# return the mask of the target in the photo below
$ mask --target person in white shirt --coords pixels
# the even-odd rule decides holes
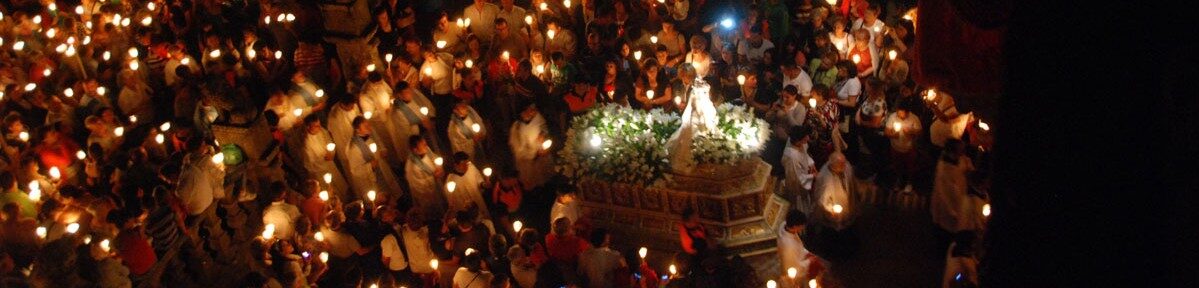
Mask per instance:
[[[263,111],[273,113],[278,117],[279,121],[277,126],[280,130],[289,131],[298,124],[305,115],[309,115],[310,108],[303,104],[303,100],[298,97],[293,98],[286,94],[281,89],[272,89],[269,93],[269,97]]]
[[[450,123],[447,128],[448,136],[452,152],[461,152],[465,153],[472,159],[478,159],[482,157],[478,154],[488,133],[485,123],[475,110],[464,101],[460,101],[453,107]]]
[[[339,210],[329,211],[325,218],[325,225],[320,228],[320,232],[324,235],[327,249],[330,255],[340,261],[344,261],[348,258],[361,252],[366,253],[361,244],[351,235],[341,231],[341,227],[346,218]]]
[[[297,71],[293,74],[292,81],[293,85],[290,91],[291,92],[293,101],[297,101],[296,105],[305,109],[305,115],[310,112],[316,110],[321,110],[325,105],[324,91],[307,77],[305,73],[301,71]]]
[[[496,18],[504,18],[514,31],[527,29],[529,24],[524,21],[527,14],[524,8],[514,5],[514,0],[501,0]],[[473,19],[472,24],[473,26]]]
[[[492,279],[494,275],[488,271],[482,269],[483,267],[482,255],[478,252],[468,253],[462,258],[462,266],[454,273],[452,282],[453,288],[485,288],[490,287]]]
[[[832,31],[828,32],[828,36],[830,41],[839,53],[841,59],[847,59],[848,53],[853,46],[855,42],[854,36],[846,30],[846,19],[838,17],[834,22]]]
[[[609,246],[611,242],[611,236],[605,228],[598,228],[592,231],[589,240],[592,245],[591,248],[581,253],[578,258],[578,273],[586,278],[586,285],[583,287],[596,288],[611,287],[616,284],[611,281],[616,278],[615,276],[617,269],[624,268],[628,266],[626,262],[619,252],[612,250]]]
[[[482,174],[470,160],[469,156],[462,152],[454,153],[452,169],[446,177],[447,188],[445,194],[448,204],[449,209],[455,211],[460,211],[467,210],[470,204],[473,203],[478,207],[480,215],[485,218],[490,219],[490,215],[487,204],[482,195],[482,191],[486,186],[486,182]],[[449,183],[454,183],[454,190],[449,190]]]
[[[404,228],[397,223],[398,211],[390,207],[385,207],[380,216],[380,219],[385,227],[386,234],[380,242],[382,262],[393,278],[400,279],[407,278],[405,274],[409,267],[409,262],[406,255],[406,249],[402,233]]]
[[[814,263],[820,261],[815,255],[809,252],[800,236],[804,231],[807,221],[807,217],[802,211],[792,210],[787,213],[784,224],[779,227],[777,242],[780,268],[781,268],[780,278],[786,285],[781,285],[784,287],[804,287],[808,279],[813,279],[817,275],[811,275],[810,271]],[[797,271],[795,279],[792,283],[785,283],[790,280],[786,271],[794,267]]]
[[[349,143],[343,149],[347,158],[346,162],[350,180],[358,196],[362,199],[366,199],[378,203],[390,203],[398,199],[403,192],[390,167],[382,160],[384,155],[391,152],[386,150],[373,139],[372,128],[364,117],[359,116],[353,120],[354,135]],[[369,199],[369,191],[375,191],[376,199]]]
[[[327,121],[327,130],[329,131],[332,141],[337,146],[335,158],[338,159],[341,169],[346,169],[345,176],[349,177],[350,168],[346,162],[347,158],[345,152],[353,136],[354,132],[352,125],[352,120],[362,115],[356,103],[355,97],[345,97],[329,110]],[[351,188],[357,189],[355,186]]]
[[[438,43],[441,41],[445,41],[445,45],[444,49],[447,51],[459,51],[462,49],[461,44],[467,35],[465,31],[468,28],[457,26],[458,23],[450,22],[446,13],[442,12],[437,24],[433,31],[433,39],[434,43]]]
[[[271,204],[262,211],[262,221],[264,225],[273,225],[274,229],[274,238],[285,240],[291,239],[295,234],[295,223],[302,215],[296,206],[286,202],[287,196],[287,190],[285,186],[282,182],[275,182],[271,184],[270,190],[273,195]]]
[[[767,119],[772,124],[771,128],[775,138],[782,139],[787,139],[790,128],[803,125],[806,118],[808,107],[801,104],[798,100],[798,92],[795,86],[786,86],[781,93],[781,99],[772,105],[769,111],[767,111]]]
[[[796,64],[792,63],[786,63],[783,68],[783,78],[782,87],[792,86],[796,87],[799,95],[805,97],[809,97],[810,94],[813,87],[813,83],[810,76],[800,67]]]
[[[424,51],[425,60],[419,69],[420,73],[421,85],[427,88],[436,97],[450,97],[457,78],[447,59],[453,59],[453,56],[445,53],[437,53],[431,50]]]
[[[440,183],[445,174],[442,165],[438,165],[436,159],[442,158],[431,151],[426,141],[418,136],[411,136],[409,140],[410,153],[405,166],[405,174],[414,205],[418,205],[431,215],[443,215],[447,204],[441,192],[443,187]]]
[[[756,63],[761,63],[767,49],[774,48],[774,44],[763,36],[760,27],[755,26],[750,29],[748,40],[740,42],[738,45],[737,52],[743,62]]]
[[[404,150],[403,154],[405,158],[412,148],[407,140],[412,136],[424,137],[426,140],[437,137],[429,137],[428,133],[435,132],[433,120],[437,113],[437,109],[427,97],[406,82],[400,82],[395,85],[395,99],[391,117],[394,127],[393,136],[400,139],[400,144]]]
[[[797,201],[794,203],[810,203],[810,194],[812,190],[812,184],[816,177],[818,171],[813,158],[808,154],[807,149],[809,140],[810,128],[803,126],[796,126],[791,129],[789,145],[785,148],[781,162],[784,168],[785,174],[785,189],[794,193],[804,201]]]
[[[854,188],[852,168],[842,153],[838,152],[833,152],[817,177],[815,184],[818,200],[821,209],[814,211],[819,216],[826,219],[832,228],[839,230],[845,229],[852,221],[852,215],[857,213],[855,208],[850,201],[850,196]]]
[[[431,265],[431,260],[437,259],[430,246],[429,233],[429,229],[425,224],[422,210],[418,206],[407,212],[405,223],[401,229],[402,241],[407,253],[410,271],[422,279],[427,279],[431,280],[435,271]],[[428,287],[432,285],[427,285],[423,287]]]
[[[548,138],[548,130],[546,120],[532,103],[527,103],[519,116],[519,119],[512,124],[509,135],[509,143],[520,179],[524,187],[532,189],[540,186],[546,182],[552,174],[552,156],[547,149],[542,148]]]
[[[554,31],[554,37],[550,40],[547,35],[545,55],[551,55],[555,52],[561,52],[566,59],[574,59],[573,57],[576,51],[576,38],[574,32],[569,29],[563,29],[556,20],[549,20],[545,22],[548,31]]]
[[[216,164],[211,160],[216,153],[211,146],[206,145],[197,137],[193,137],[187,142],[188,153],[184,158],[175,192],[181,201],[184,207],[191,216],[199,216],[203,214],[215,218],[215,209],[210,209],[213,203],[218,199],[224,198],[224,164]]]
[[[887,28],[885,23],[877,18],[880,13],[879,6],[872,5],[866,8],[866,12],[863,17],[855,20],[851,26],[851,31],[856,31],[860,29],[867,29],[871,34],[869,35],[871,43],[876,43],[877,40]]]
[[[885,135],[891,139],[891,164],[897,179],[895,188],[905,193],[912,193],[912,180],[916,172],[916,159],[915,140],[921,135],[923,128],[918,117],[910,113],[906,107],[899,106],[896,111],[888,116],[884,125]]]
[[[574,200],[576,196],[571,190],[559,190],[554,203],[551,208],[550,219],[551,223],[561,218],[565,218],[571,221],[569,223],[577,223],[581,214],[581,209],[578,202]]]
[[[339,195],[342,199],[347,199],[350,189],[342,171],[338,169],[334,161],[337,149],[328,131],[324,129],[316,115],[310,115],[304,118],[304,135],[301,153],[296,153],[302,160],[309,179],[319,179],[326,184],[329,192]],[[328,182],[324,181],[326,173],[330,176]],[[331,152],[329,148],[334,148]]]
[[[469,29],[471,33],[477,36],[484,42],[490,42],[494,34],[494,21],[499,15],[500,11],[499,7],[486,0],[474,0],[474,4],[465,8],[462,14],[464,19],[470,19]]]

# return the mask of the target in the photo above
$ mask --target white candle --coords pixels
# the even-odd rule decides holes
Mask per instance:
[[[12,49],[15,51],[22,51],[25,46],[25,42],[23,41],[18,41],[13,43]]]
[[[28,92],[35,90],[37,88],[37,84],[33,83],[28,83],[24,86],[24,90],[27,92]]]
[[[63,92],[64,96],[69,97],[67,98],[73,97],[74,93],[74,92],[72,88],[65,88]]]
[[[150,16],[146,16],[139,22],[144,26],[149,26],[152,24],[153,18]]]
[[[745,75],[738,75],[737,77],[737,81],[739,85],[744,85],[746,79]]]
[[[798,271],[797,268],[793,267],[789,267],[786,272],[789,279],[790,278],[793,282],[798,275]]]
[[[429,109],[426,107],[420,107],[419,111],[422,115],[427,116],[428,116],[429,112]]]
[[[275,51],[273,54],[275,59],[278,60],[282,58],[282,51]]]
[[[436,259],[432,259],[431,261],[430,259],[429,265],[430,265],[432,269],[436,270],[438,268],[439,264],[438,260]]]
[[[191,59],[186,57],[181,59],[180,60],[180,64],[185,66],[190,65],[191,60],[189,60]]]
[[[216,154],[212,156],[211,160],[213,164],[222,164],[224,161],[224,156],[223,152],[219,153],[216,153]]]
[[[989,131],[990,129],[989,125],[981,120],[979,120],[978,123],[978,127],[985,131]]]
[[[509,60],[510,56],[510,54],[508,51],[504,51],[501,53],[501,57],[505,62]]]
[[[777,283],[773,280],[768,280],[766,284],[766,287],[769,288],[777,288]]]
[[[897,132],[901,131],[903,127],[902,123],[896,122],[894,123],[893,124],[893,130],[895,130]]]
[[[436,48],[441,49],[445,48],[447,44],[447,42],[443,40],[439,40],[435,43],[436,47]]]
[[[394,55],[391,53],[387,53],[385,56],[385,61],[389,63],[388,64],[394,59]]]
[[[38,237],[43,239],[47,237],[48,232],[46,227],[38,227],[35,229],[35,233]]]
[[[445,186],[447,192],[452,193],[456,190],[457,185],[456,182],[452,181],[447,181],[447,184],[446,182]]]
[[[658,41],[658,37],[656,36],[652,36],[651,35],[650,40],[653,44],[656,44]]]
[[[548,4],[544,2],[540,4],[539,7],[540,10],[544,11],[548,10]]]
[[[262,233],[262,238],[266,239],[267,240],[273,238],[275,230],[275,225],[273,224],[266,224],[266,225]]]
[[[368,147],[370,151],[370,152],[375,153],[377,152],[378,148],[376,143],[370,143],[369,142]]]
[[[890,50],[888,53],[888,58],[893,61],[897,58],[898,54],[896,50]]]
[[[323,190],[318,193],[318,198],[322,201],[328,201],[329,197],[329,193],[327,190]]]
[[[321,252],[318,256],[318,257],[322,263],[327,263],[327,262],[329,258],[329,253],[327,252]]]
[[[634,59],[638,61],[640,60],[642,56],[642,52],[640,51],[634,51],[633,53]]]
[[[444,162],[444,161],[442,157],[436,157],[434,160],[434,164],[437,166],[442,166]]]
[[[989,217],[989,216],[991,213],[991,205],[989,204],[984,204],[982,207],[981,212],[984,217]]]
[[[564,7],[569,9],[571,6],[572,2],[569,0],[564,0],[563,3]]]
[[[551,148],[553,143],[554,142],[550,139],[545,139],[547,140],[543,141],[541,146],[543,150],[547,150]]]
[[[367,197],[369,200],[369,201],[373,202],[375,201],[377,196],[377,192],[375,190],[371,190],[367,192]]]
[[[670,264],[668,268],[668,273],[672,275],[677,274],[677,268],[674,264]]]
[[[489,177],[491,176],[493,171],[492,168],[488,167],[484,167],[486,168],[483,168],[482,172],[485,177]]]
[[[554,39],[556,35],[556,31],[551,29],[546,32],[548,39],[552,40]]]
[[[159,127],[160,131],[164,132],[169,131],[171,127],[171,123],[169,122],[163,122]]]
[[[97,87],[95,91],[98,95],[103,96],[105,95],[107,90],[105,87],[101,86],[99,87]]]
[[[114,128],[114,135],[117,137],[122,137],[125,129],[124,130],[124,127],[117,126],[119,127]]]
[[[111,52],[107,51],[104,51],[102,54],[102,58],[105,62],[106,61],[110,60],[111,56]],[[185,63],[184,65],[186,65]]]
[[[129,66],[130,70],[135,71],[136,71],[139,69],[140,65],[138,61],[134,60],[132,62],[131,60],[128,66]]]
[[[48,173],[52,180],[58,180],[62,177],[60,170],[56,167],[53,166],[49,168]]]
[[[524,21],[525,21],[527,25],[532,25],[533,21],[533,17],[531,15],[527,15],[524,17]]]
[[[589,140],[589,144],[594,148],[599,148],[601,144],[602,146],[602,140],[600,136],[596,134],[593,134]]]
[[[159,144],[163,144],[165,141],[165,137],[163,134],[159,133],[155,135],[155,142]]]
[[[639,256],[643,259],[647,257],[648,251],[649,250],[645,247],[640,247],[638,251]]]
[[[248,59],[252,60],[257,57],[256,56],[257,53],[256,50],[251,49],[247,49],[246,53],[248,58]]]
[[[466,68],[471,69],[473,65],[473,61],[469,59],[467,59],[464,64]]]
[[[100,248],[106,253],[109,253],[111,250],[111,241],[108,239],[103,239],[99,244]]]
[[[330,173],[326,173],[323,175],[323,179],[326,184],[331,184],[332,178],[332,174]]]
[[[78,160],[82,160],[86,158],[87,155],[85,151],[81,150],[77,150],[79,151],[76,151],[75,155]]]
[[[651,100],[655,97],[655,92],[652,90],[647,90],[645,93],[648,99]]]
[[[839,214],[842,212],[843,212],[844,207],[842,205],[838,204],[834,204],[832,208],[833,211],[831,212]]]
[[[136,115],[133,115],[129,116],[129,121],[132,123],[137,123],[138,121],[138,119]]]
[[[808,281],[808,284],[809,288],[816,288],[818,287],[818,283],[816,279],[812,279]]]
[[[25,132],[23,131],[18,133],[18,137],[21,141],[26,142],[28,141],[30,137],[28,132]]]
[[[860,55],[856,54],[854,54],[853,56],[852,54],[852,59],[853,63],[857,64],[861,62],[862,59],[861,59]]]
[[[373,112],[367,111],[363,113],[363,117],[368,120],[370,120],[373,116]]]
[[[216,49],[209,52],[208,55],[211,58],[217,58],[221,56],[221,52],[220,49]]]
[[[318,89],[314,92],[314,96],[315,96],[318,98],[323,98],[325,95],[325,91],[322,89]]]
[[[303,112],[304,111],[300,108],[297,108],[292,111],[294,113],[292,113],[295,117],[299,117],[302,116]]]
[[[816,99],[812,98],[809,98],[808,103],[811,108],[815,108],[817,104],[817,103]]]
[[[66,229],[65,229],[67,233],[72,234],[73,234],[77,233],[80,228],[80,224],[74,222],[67,224]]]
[[[523,223],[521,221],[517,220],[512,223],[513,231],[518,232],[520,232],[523,227]]]
[[[366,70],[369,72],[374,72],[377,68],[375,64],[369,64],[366,66]]]
[[[481,126],[477,123],[473,124],[472,123],[471,128],[472,132],[477,133],[481,131]]]

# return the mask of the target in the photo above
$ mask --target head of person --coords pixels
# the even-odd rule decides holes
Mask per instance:
[[[574,77],[571,82],[572,82],[572,87],[573,91],[577,96],[581,97],[585,97],[591,88],[591,83],[584,77]]]
[[[414,230],[418,230],[423,227],[425,224],[423,212],[419,207],[412,207],[406,214],[405,220],[405,224],[409,229]]]
[[[846,158],[842,153],[838,152],[834,152],[828,157],[828,162],[829,170],[835,173],[840,174],[845,172],[848,167],[848,162]]]
[[[454,170],[458,173],[464,173],[468,170],[471,163],[470,160],[470,156],[464,152],[459,152],[453,153],[454,163],[454,167],[453,165]]]
[[[877,20],[880,13],[879,7],[875,5],[871,5],[866,8],[866,12],[863,16],[864,23],[874,23],[875,20]]]
[[[316,114],[311,114],[306,116],[303,120],[305,126],[306,132],[310,135],[314,135],[323,131],[323,128],[319,118]]]
[[[798,65],[791,63],[787,63],[783,65],[782,70],[783,74],[787,79],[791,79],[795,78],[799,76],[801,71],[802,71]]]
[[[396,98],[404,102],[409,102],[413,100],[413,93],[410,88],[410,84],[405,81],[399,81],[394,88]]]
[[[590,236],[588,240],[593,247],[606,247],[610,244],[611,240],[611,236],[607,229],[601,228],[597,228],[592,231]]]
[[[675,31],[675,26],[673,22],[669,20],[666,20],[661,23],[661,32],[668,33],[674,33]]]
[[[846,31],[846,19],[843,17],[837,17],[837,18],[833,20],[833,30],[831,31],[838,32],[842,32]]]
[[[605,60],[604,64],[606,76],[614,76],[618,75],[619,71],[618,65],[615,60]]]
[[[805,145],[810,139],[811,128],[807,126],[803,125],[795,126],[788,130],[788,136],[790,141],[792,145],[799,146]]]
[[[554,220],[552,224],[552,229],[554,234],[561,236],[567,235],[571,229],[571,221],[565,217],[561,217]]]
[[[862,41],[871,39],[871,33],[868,29],[864,28],[860,28],[853,31],[853,35],[855,39],[855,46],[858,47],[869,47],[871,41]],[[861,40],[856,40],[857,39],[863,39]]]
[[[706,52],[707,48],[707,40],[699,35],[694,35],[690,37],[689,42],[690,49],[694,52]]]
[[[429,152],[429,147],[426,142],[424,138],[419,135],[413,135],[409,137],[408,142],[410,148],[413,154],[422,156]]]
[[[751,45],[755,47],[760,47],[764,42],[765,38],[762,32],[762,29],[760,25],[755,25],[750,28],[748,35],[747,35]]]
[[[895,113],[898,118],[906,120],[910,115],[910,113],[909,108],[904,105],[897,105]]]
[[[787,85],[783,90],[781,94],[782,104],[789,106],[796,103],[799,95],[798,90],[794,85]]]
[[[464,255],[462,262],[462,267],[469,271],[473,273],[477,273],[481,272],[482,268],[482,254],[476,251],[475,252]]]
[[[669,55],[667,47],[663,44],[657,44],[655,48],[655,58],[661,59],[659,60],[662,61],[669,58]]]
[[[507,39],[510,35],[510,28],[506,20],[503,18],[496,17],[494,21],[494,25],[496,36],[503,39]]]
[[[807,217],[803,212],[796,210],[790,210],[786,216],[784,229],[790,233],[795,234],[802,233],[806,225],[807,221]]]
[[[464,232],[469,231],[474,227],[475,223],[476,215],[470,211],[457,211],[455,214],[455,218],[458,229],[459,230]]]
[[[287,188],[283,181],[275,181],[270,184],[269,189],[272,194],[272,200],[277,202],[285,200],[287,196]]]
[[[850,61],[841,61],[837,63],[837,71],[838,79],[842,79],[842,80],[858,76],[857,65]]]
[[[369,122],[363,116],[359,116],[354,118],[352,122],[352,126],[356,135],[362,136],[363,135],[369,135],[371,132],[371,126]]]
[[[799,50],[795,51],[793,60],[794,64],[800,68],[806,67],[807,65],[807,55],[802,51],[804,50]]]
[[[531,121],[538,113],[537,107],[531,102],[523,106],[524,107],[520,114],[520,118],[525,121]]]

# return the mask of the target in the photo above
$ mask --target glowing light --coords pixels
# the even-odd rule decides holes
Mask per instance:
[[[460,27],[458,28],[463,28],[465,26],[464,21],[462,18],[458,18],[456,21],[456,26]]]
[[[482,169],[482,172],[485,177],[489,177],[491,176],[493,172],[492,168],[488,167],[486,167]]]
[[[101,86],[99,87],[97,87],[95,91],[98,95],[102,96],[106,94],[107,90],[105,87]]]
[[[121,20],[121,26],[126,27],[130,26],[131,20],[130,18],[126,18]]]
[[[634,51],[633,54],[635,60],[639,61],[642,57],[642,51]]]
[[[672,264],[670,264],[668,268],[668,273],[672,275],[677,274],[677,269],[676,265]]]
[[[809,98],[808,101],[808,103],[811,108],[815,108],[817,104],[817,102],[815,98]]]
[[[73,46],[68,46],[64,54],[69,57],[73,56],[76,54],[76,50],[74,46],[72,45]]]
[[[219,58],[221,55],[221,51],[218,49],[217,49],[209,52],[208,54],[210,58]]]
[[[59,53],[63,53],[66,51],[67,45],[67,44],[63,43],[65,44],[59,44],[59,45],[55,47],[55,51]]]
[[[42,20],[42,16],[40,15],[35,15],[32,19],[33,23],[36,24],[41,24]]]
[[[546,139],[548,140],[543,141],[541,145],[541,147],[543,150],[547,150],[551,148],[553,143],[554,142],[550,139]]]
[[[901,131],[903,127],[902,123],[896,122],[894,123],[892,128],[897,132]]]
[[[171,123],[169,122],[164,122],[159,126],[159,130],[163,132],[169,131],[171,128]]]
[[[80,227],[80,224],[72,222],[67,225],[65,229],[67,233],[72,234],[73,234],[77,233]]]
[[[852,54],[852,59],[853,63],[857,64],[861,62],[861,60],[862,60],[860,55],[854,54],[853,56]]]
[[[323,179],[326,184],[331,184],[332,178],[332,174],[330,173],[326,173],[323,175]]]
[[[297,18],[296,17],[295,15],[291,13],[287,13],[285,17],[285,20],[288,22],[295,22],[293,21]]]
[[[431,261],[430,259],[429,265],[430,265],[432,269],[436,270],[438,268],[439,264],[438,260],[436,259],[432,259]]]
[[[281,59],[283,54],[282,55],[282,51],[276,51],[273,53],[274,58],[277,60]]]
[[[523,227],[523,225],[522,221],[517,220],[512,223],[513,231],[518,232],[520,232]]]
[[[468,248],[464,251],[464,255],[466,255],[468,256],[476,252],[476,250],[472,248]]]
[[[374,72],[376,69],[377,68],[375,64],[369,64],[366,66],[366,70],[369,72]]]
[[[442,157],[436,157],[434,160],[434,164],[438,166],[442,166],[444,163],[444,161]]]
[[[146,16],[139,22],[144,26],[149,26],[152,24],[153,18],[150,16]]]
[[[294,116],[299,117],[303,114],[303,109],[299,108],[297,108],[292,111],[292,112]]]
[[[325,91],[322,89],[316,89],[318,90],[314,92],[314,95],[318,98],[323,98],[325,95]]]
[[[746,79],[745,75],[738,75],[736,79],[739,85],[744,85]]]
[[[281,22],[285,21],[285,14],[278,14],[275,19],[276,22]]]
[[[682,99],[680,97],[676,96],[673,98],[673,102],[677,105],[681,105],[682,103]]]
[[[433,73],[433,71],[432,67],[426,67],[424,70],[424,74],[431,77]]]
[[[57,10],[57,6],[56,3],[52,2],[47,5],[47,9],[52,11],[56,11]]]
[[[936,99],[937,93],[934,88],[931,88],[926,91],[925,100],[930,101],[932,101]]]
[[[138,61],[134,60],[135,61],[131,61],[128,66],[131,69],[129,70],[135,71],[139,70],[140,65]]]
[[[546,31],[546,36],[547,34],[548,39],[552,40],[554,39],[556,35],[556,31],[551,29]]]
[[[275,224],[266,224],[266,225],[262,233],[262,238],[266,239],[270,240],[269,239],[273,238],[275,231]]]
[[[21,141],[27,142],[28,141],[30,137],[28,132],[21,131],[23,132],[19,132],[18,137]]]
[[[165,137],[163,134],[159,133],[155,135],[155,142],[159,144],[163,144],[165,141]]]
[[[14,51],[22,51],[25,46],[25,42],[23,41],[17,41],[16,43],[15,41],[12,47]]]
[[[48,173],[52,180],[59,180],[62,176],[60,171],[57,167],[53,167],[53,166],[49,169]]]
[[[334,143],[327,143],[325,147],[326,151],[329,152],[333,152],[336,148],[336,144]]]
[[[76,150],[75,156],[78,160],[82,160],[86,159],[87,155],[85,151],[83,150],[78,150],[77,152]]]
[[[528,15],[524,17],[524,21],[525,21],[527,25],[532,25],[533,21],[533,17],[530,15]]]
[[[898,54],[899,53],[895,50],[890,50],[888,53],[888,58],[893,61],[897,58]]]
[[[248,59],[252,60],[257,57],[257,53],[255,50],[251,49],[247,49],[247,55]]]
[[[720,24],[722,26],[726,29],[731,29],[735,23],[732,18],[726,18],[722,20]]]
[[[368,146],[370,152],[375,153],[378,151],[378,147],[376,143],[370,143]]]
[[[658,37],[656,36],[652,36],[651,35],[650,40],[653,44],[657,44],[658,40]]]
[[[655,91],[651,90],[647,90],[645,93],[648,99],[651,100],[655,97]]]
[[[535,67],[535,71],[534,72],[539,75],[544,73],[545,72],[545,68],[546,67],[538,65],[540,66]]]
[[[540,10],[544,11],[548,10],[548,4],[544,2],[540,4],[539,7]]]
[[[217,153],[211,157],[211,160],[213,164],[222,164],[224,161],[225,157],[222,151],[221,153]]]
[[[446,41],[442,40],[438,40],[435,44],[438,49],[442,49],[446,47],[447,43]]]
[[[50,76],[52,74],[52,70],[49,68],[47,68],[42,71],[42,75],[46,77]]]
[[[984,204],[982,207],[981,212],[984,217],[989,217],[992,211],[991,206],[990,204]]]
[[[648,253],[648,249],[645,247],[640,247],[638,251],[638,254],[642,259],[646,258]]]
[[[501,53],[501,57],[504,61],[508,61],[509,57],[510,59],[510,53],[508,51],[504,51]]]
[[[834,204],[832,208],[832,212],[835,213],[839,214],[843,212],[844,208],[842,205],[838,204]]]
[[[39,182],[35,180],[34,181],[30,181],[30,182],[27,186],[30,191],[40,191],[40,182]]]
[[[773,280],[769,280],[768,282],[767,280],[766,287],[769,288],[777,288],[777,283]]]
[[[318,198],[322,201],[328,201],[329,197],[329,193],[327,190],[323,190],[318,193]]]
[[[81,15],[85,12],[83,6],[81,5],[74,7],[74,12],[79,15]]]
[[[387,53],[385,56],[385,61],[389,63],[394,59],[394,55],[391,53]]]
[[[812,279],[808,281],[808,284],[809,288],[818,288],[818,283],[816,279]]]
[[[427,116],[429,113],[429,109],[426,107],[421,107],[420,106],[419,111],[422,115]]]
[[[477,133],[479,133],[481,130],[481,126],[477,123],[473,124],[472,123],[471,128],[472,132]]]
[[[989,124],[986,123],[980,120],[978,122],[978,127],[985,131],[989,131],[990,129]]]
[[[376,200],[377,196],[377,192],[375,190],[371,190],[367,192],[367,195],[366,195],[369,201],[373,202]]]
[[[837,4],[837,0],[826,0],[826,2],[830,5],[835,5]]]
[[[456,190],[457,185],[456,182],[452,181],[447,181],[447,184],[446,182],[445,186],[447,192],[452,193]]]
[[[789,278],[793,280],[798,276],[798,272],[797,268],[793,267],[789,267],[786,272],[788,277]]]
[[[28,194],[28,198],[32,201],[34,202],[38,202],[42,196],[41,190],[39,189],[31,189]]]
[[[563,5],[564,7],[569,9],[571,6],[572,2],[569,0],[564,0],[563,3]]]
[[[109,239],[105,239],[99,242],[99,244],[100,248],[106,253],[110,252],[111,250],[111,243]]]
[[[150,3],[147,3],[147,8],[149,11],[153,11],[155,10],[157,6],[156,3],[152,2],[148,2]]]
[[[116,137],[122,137],[125,131],[124,127],[119,126],[115,128],[114,128],[113,132]]]
[[[35,229],[35,233],[39,238],[44,239],[47,237],[47,228],[45,227],[38,227]]]
[[[102,58],[105,62],[106,61],[110,60],[111,56],[111,52],[107,51],[106,51],[102,53]]]
[[[327,252],[321,252],[318,256],[318,257],[322,263],[327,263],[329,258],[329,253]]]
[[[29,83],[24,86],[24,90],[27,92],[33,91],[33,90],[37,88],[37,84],[33,83]]]

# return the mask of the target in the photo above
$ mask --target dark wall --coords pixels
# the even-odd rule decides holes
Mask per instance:
[[[994,212],[985,243],[988,251],[982,266],[985,287],[1199,287],[1196,255],[1198,223],[1195,218],[1199,156],[1199,133],[1196,58],[1196,28],[1192,7],[1166,1],[1015,1],[1005,47],[1006,79],[999,105],[993,197]]]

